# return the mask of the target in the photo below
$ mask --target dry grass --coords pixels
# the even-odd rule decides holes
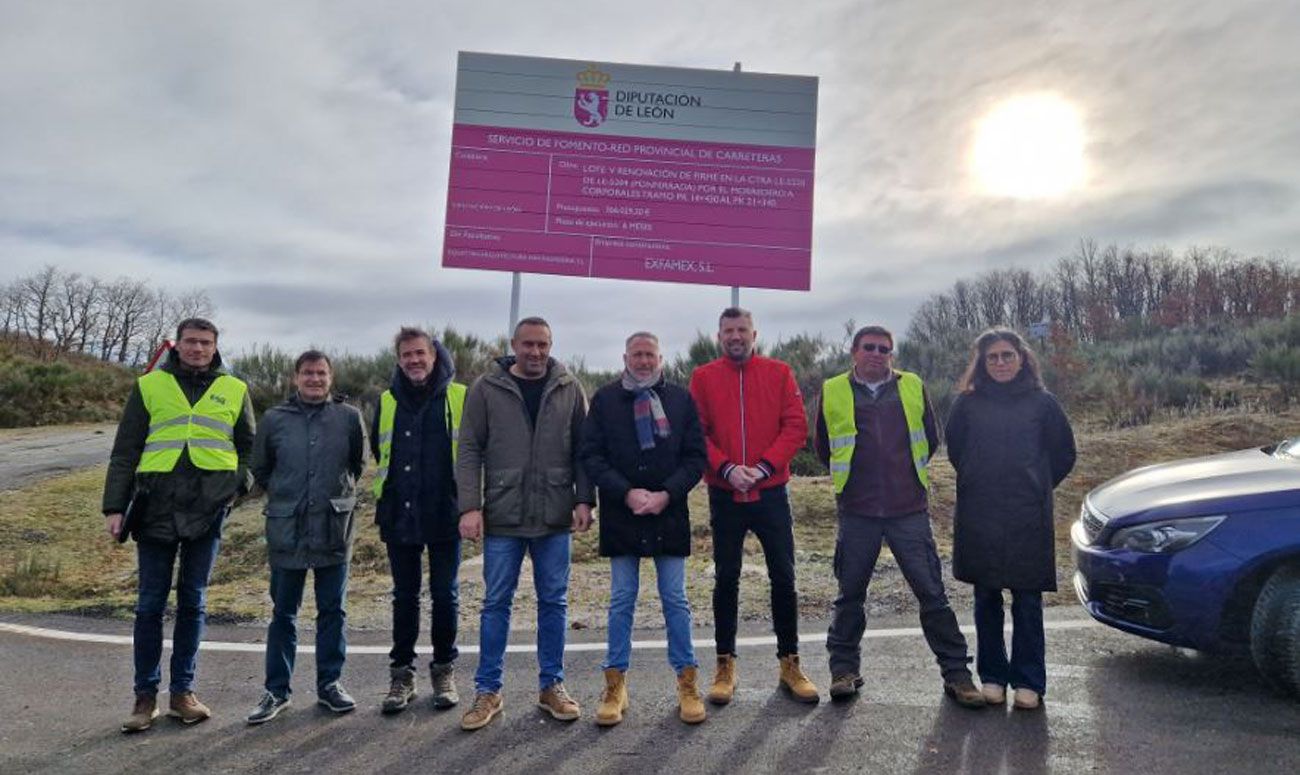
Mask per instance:
[[[104,472],[102,467],[55,478],[0,498],[0,612],[74,612],[129,617],[136,583],[133,544],[117,545],[105,536],[99,505]],[[1061,587],[1052,602],[1073,603],[1067,580],[1072,571],[1068,532],[1084,493],[1115,475],[1147,463],[1262,445],[1300,432],[1300,409],[1270,414],[1244,412],[1168,420],[1139,428],[1081,433],[1079,465],[1056,495],[1057,555]],[[269,613],[268,579],[259,503],[249,503],[237,510],[227,524],[209,598],[210,618],[223,622],[262,622]],[[798,478],[791,484],[802,613],[812,621],[827,618],[835,591],[831,568],[835,536],[834,500],[827,477]],[[389,621],[387,557],[373,522],[373,503],[363,497],[349,598],[350,624],[364,628],[387,628]],[[574,539],[570,615],[575,627],[603,627],[608,599],[608,569],[597,553],[594,531]],[[706,494],[701,486],[691,495],[694,553],[687,563],[688,592],[699,625],[711,624],[712,568]],[[741,619],[757,621],[768,618],[768,593],[761,551],[752,536],[747,543],[741,595]],[[932,469],[934,532],[946,566],[950,553],[954,476],[941,454]],[[887,551],[872,583],[872,608],[876,612],[914,610],[910,594]],[[475,630],[483,590],[476,544],[466,542],[461,580],[462,620],[466,629]],[[638,626],[657,626],[662,621],[656,601],[652,563],[643,564],[643,594],[636,613]],[[515,626],[531,628],[535,611],[531,583],[520,584]],[[969,593],[964,584],[949,583],[950,593],[959,611],[968,609]],[[309,594],[303,621],[314,616]]]

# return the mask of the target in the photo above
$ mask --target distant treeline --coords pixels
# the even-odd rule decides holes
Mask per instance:
[[[211,317],[215,309],[205,291],[197,289],[178,294],[162,289],[151,288],[146,281],[124,277],[110,281],[73,272],[65,272],[48,265],[41,270],[0,287],[0,330],[15,347],[25,343],[30,355],[43,360],[50,360],[69,353],[85,354],[103,361],[135,366],[144,366],[164,339],[173,336],[176,323],[190,316]]]
[[[920,343],[945,340],[953,331],[976,331],[995,325],[1009,325],[1023,331],[1036,322],[1051,320],[1080,344],[1127,337],[1151,327],[1167,328],[1280,318],[1295,312],[1300,300],[1300,267],[1281,258],[1243,257],[1225,249],[1189,248],[1180,256],[1165,248],[1146,250],[1111,245],[1100,249],[1093,240],[1082,240],[1075,253],[1036,273],[1022,268],[990,271],[972,280],[959,280],[948,291],[930,296],[914,314],[906,334],[909,341]]]
[[[947,412],[952,386],[970,359],[970,344],[980,330],[999,323],[1027,333],[1034,323],[1050,321],[1031,342],[1040,351],[1045,381],[1073,414],[1111,427],[1149,422],[1159,411],[1213,411],[1256,402],[1291,402],[1300,395],[1300,268],[1281,259],[1243,258],[1224,250],[1188,250],[1180,256],[1164,250],[1101,249],[1084,240],[1075,254],[1042,271],[998,270],[959,283],[921,304],[899,344],[898,366],[922,374],[940,413]],[[57,387],[64,408],[43,418],[43,423],[77,419],[77,357],[66,359],[73,370],[37,368],[52,355],[81,352],[100,360],[140,366],[182,316],[211,313],[212,305],[201,290],[176,298],[131,279],[105,283],[48,268],[4,287],[4,330],[15,332],[0,349],[0,399],[14,402],[0,424],[24,424],[20,415]],[[773,342],[760,340],[761,351],[791,364],[810,410],[824,380],[850,367],[848,348],[856,323],[850,319],[835,334],[803,333]],[[226,353],[229,367],[247,382],[259,413],[291,393],[294,353],[263,343],[241,353]],[[390,380],[396,363],[391,347],[380,347],[371,355],[332,352],[336,389],[370,412]],[[459,380],[470,384],[509,348],[504,337],[487,339],[450,327],[429,329],[452,354]],[[714,331],[700,331],[685,352],[666,355],[666,376],[686,385],[694,368],[719,356]],[[618,377],[618,370],[594,370],[562,348],[557,353],[589,392]],[[93,409],[83,417],[103,417],[105,406],[130,383],[115,378],[91,391],[89,384],[103,381],[102,373],[83,388]],[[801,467],[811,472],[817,464],[801,459]],[[20,351],[36,364],[15,357]]]

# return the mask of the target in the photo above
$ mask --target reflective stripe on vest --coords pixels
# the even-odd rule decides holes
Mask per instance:
[[[192,407],[173,374],[158,369],[140,377],[138,383],[142,400],[151,420],[143,451],[137,467],[138,472],[165,473],[173,470],[183,450],[187,449],[190,460],[199,469],[211,471],[233,471],[238,469],[238,457],[233,440],[235,425],[242,413],[247,387],[240,379],[220,374]]]
[[[822,390],[822,413],[826,424],[830,455],[830,468],[834,490],[837,495],[841,493],[848,481],[857,432],[854,409],[854,400],[850,372],[825,380]],[[909,435],[908,441],[916,475],[923,488],[929,490],[928,470],[929,446],[923,423],[925,405],[922,379],[910,372],[896,371],[899,394],[903,407]]]
[[[382,497],[392,454],[392,438],[394,429],[397,403],[391,390],[385,390],[380,397],[378,433],[378,444],[380,455],[379,466],[374,479],[373,493],[376,500]],[[458,439],[467,387],[460,383],[452,382],[447,385],[446,398],[446,422],[451,444],[452,461],[454,466],[458,456]]]

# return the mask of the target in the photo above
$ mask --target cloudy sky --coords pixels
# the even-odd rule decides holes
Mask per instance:
[[[439,267],[457,50],[694,67],[812,75],[820,77],[812,292],[741,291],[767,340],[806,331],[836,332],[847,318],[905,328],[914,306],[953,281],[993,267],[1045,265],[1070,252],[1081,237],[1139,247],[1221,245],[1245,254],[1300,256],[1300,16],[1285,0],[1099,0],[1071,3],[1036,0],[897,0],[800,3],[747,0],[619,2],[237,2],[0,0],[0,283],[49,264],[109,279],[126,274],[179,290],[204,287],[216,304],[226,352],[266,341],[290,350],[312,343],[362,353],[382,347],[400,322],[421,322],[495,336],[507,326],[510,275]],[[589,366],[613,367],[625,333],[641,327],[659,331],[669,352],[682,350],[698,330],[712,331],[729,289],[525,275],[522,311],[551,319],[559,358],[584,355]],[[1082,138],[1082,178],[1061,194],[1025,198],[996,193],[970,166],[978,131],[991,111],[1026,95],[1048,95],[1077,114]]]

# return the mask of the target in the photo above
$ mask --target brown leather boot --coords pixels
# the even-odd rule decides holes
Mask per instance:
[[[605,684],[605,689],[602,695],[600,704],[596,712],[596,723],[601,726],[613,726],[619,724],[623,719],[623,712],[629,707],[629,700],[624,673],[616,668],[608,668],[604,670]]]
[[[780,685],[790,692],[793,698],[801,702],[812,703],[818,703],[820,698],[817,688],[806,676],[801,669],[798,654],[791,654],[780,658]]]
[[[184,692],[170,695],[168,716],[179,720],[186,725],[191,725],[208,719],[211,715],[210,709],[196,698],[194,692]]]
[[[121,731],[125,733],[131,733],[144,731],[150,728],[153,722],[159,715],[157,704],[156,695],[149,693],[136,694],[132,712],[121,724]]]
[[[678,677],[677,691],[679,702],[679,716],[682,721],[689,724],[697,724],[703,722],[706,718],[705,706],[701,700],[697,686],[697,668],[693,666],[684,667]]]
[[[718,705],[727,705],[732,699],[737,685],[736,666],[736,655],[717,655],[717,666],[713,683],[708,694],[709,701]]]

